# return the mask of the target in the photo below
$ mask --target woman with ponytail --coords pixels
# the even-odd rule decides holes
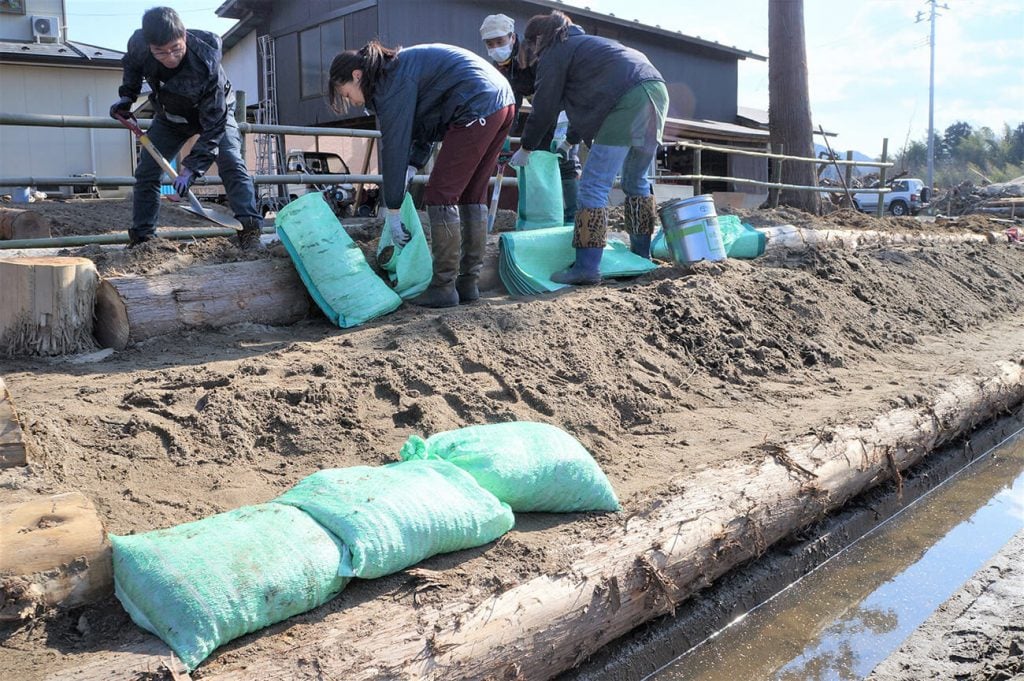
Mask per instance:
[[[601,280],[599,265],[606,240],[609,194],[616,175],[621,173],[621,187],[626,195],[625,221],[633,252],[649,259],[651,237],[657,220],[656,203],[646,176],[661,142],[668,106],[668,94],[662,76],[643,54],[609,39],[587,35],[560,11],[534,16],[525,27],[524,43],[535,63],[536,89],[532,102],[533,110],[523,131],[521,148],[510,161],[511,166],[525,165],[530,151],[539,148],[545,131],[553,124],[562,108],[569,117],[569,144],[584,141],[591,147],[579,184],[573,244],[577,258],[570,268],[551,277],[555,282],[571,284],[597,284]]]
[[[365,107],[376,115],[381,137],[379,157],[387,224],[397,245],[404,245],[410,237],[401,222],[399,210],[411,178],[429,160],[434,142],[443,142],[424,192],[434,269],[429,289],[409,302],[430,307],[447,307],[477,299],[486,238],[488,184],[514,116],[513,93],[506,79],[483,58],[459,47],[440,44],[420,45],[407,48],[388,48],[373,40],[359,50],[342,52],[333,59],[329,74],[330,104],[338,113],[350,106]]]

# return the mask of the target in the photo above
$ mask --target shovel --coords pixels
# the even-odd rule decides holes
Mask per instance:
[[[499,201],[502,182],[507,163],[512,155],[503,151],[499,156],[496,176],[487,218],[487,233],[492,233]]]
[[[159,152],[134,118],[117,115],[117,120],[137,136],[141,144],[168,176],[173,180],[177,177],[177,173],[171,165]],[[204,208],[190,189],[187,196],[190,206],[179,205],[182,209],[203,218],[220,225],[238,230],[242,229],[240,222],[235,218],[219,214],[213,210]]]

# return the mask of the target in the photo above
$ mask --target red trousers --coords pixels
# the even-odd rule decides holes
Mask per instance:
[[[445,135],[433,169],[428,180],[423,200],[425,205],[486,204],[489,179],[496,174],[497,160],[514,118],[514,106],[509,105],[480,121],[474,121],[470,124],[451,127]]]

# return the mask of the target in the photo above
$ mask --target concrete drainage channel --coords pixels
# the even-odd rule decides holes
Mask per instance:
[[[905,637],[1024,526],[1020,500],[1024,495],[1024,413],[1022,409],[978,431],[957,446],[934,453],[904,477],[901,488],[890,482],[860,496],[835,514],[724,577],[677,608],[675,615],[653,620],[559,679],[647,679],[667,681],[755,679],[862,678],[898,647]]]

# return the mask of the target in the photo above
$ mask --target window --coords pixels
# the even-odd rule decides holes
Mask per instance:
[[[307,98],[323,95],[321,56],[320,27],[318,26],[299,33],[300,72],[300,97]]]
[[[299,32],[300,81],[300,96],[305,99],[324,95],[331,62],[336,54],[344,50],[344,19],[337,19],[327,23]]]

